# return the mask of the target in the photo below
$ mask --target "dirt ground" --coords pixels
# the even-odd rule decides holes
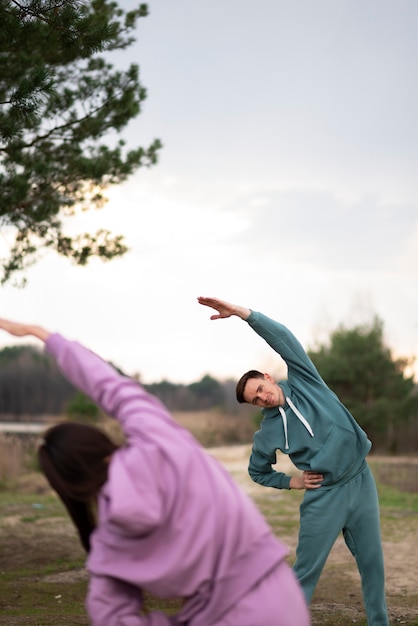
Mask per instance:
[[[382,533],[386,580],[387,599],[390,619],[396,624],[418,625],[418,542],[417,538],[418,528],[418,516],[414,514],[389,521],[382,525]],[[322,618],[318,615],[324,612],[331,613],[336,610],[347,614],[350,623],[359,623],[364,617],[359,574],[353,559],[341,536],[334,545],[317,588],[311,607],[312,623],[321,626]],[[270,491],[278,506],[286,499],[287,492],[281,492],[273,489],[269,490],[253,482],[248,476],[247,469],[250,446],[238,446],[211,448],[211,453],[225,465],[244,490],[255,498],[264,496],[266,491]],[[290,559],[294,555],[297,539],[295,532],[279,536],[290,549]],[[276,467],[281,472],[292,473],[295,469],[288,457],[282,455]],[[416,471],[416,484],[418,484],[418,460],[412,462],[408,459]],[[341,591],[339,598],[332,598],[332,594],[336,587]],[[393,456],[380,461],[393,464]],[[338,585],[330,582],[338,580]],[[414,598],[412,606],[409,601]],[[402,461],[397,457],[397,463]]]
[[[22,516],[22,511],[11,508],[0,516],[0,588],[2,575],[26,567],[32,572],[37,569],[46,572],[49,561],[53,560],[52,572],[36,577],[40,584],[47,583],[58,590],[51,601],[59,605],[62,593],[70,592],[68,583],[86,585],[87,575],[82,565],[83,555],[71,522],[58,515],[37,517],[35,508],[33,518]],[[391,625],[404,624],[410,626],[418,626],[418,543],[417,538],[418,522],[416,514],[387,520],[383,529],[383,543],[386,571],[386,586]],[[358,573],[352,557],[341,538],[337,540],[326,565],[311,607],[313,625],[318,626],[340,624],[365,624],[365,618]],[[247,473],[249,445],[212,448],[209,452],[222,462],[245,491],[256,500],[268,496],[271,507],[279,509],[285,505],[288,492],[266,489],[252,482]],[[279,535],[282,541],[288,545],[290,552],[289,561],[293,559],[297,538],[298,505],[293,505],[294,526]],[[2,617],[2,602],[0,593],[0,625],[5,626],[30,625],[45,626],[31,617],[18,619]],[[27,485],[22,481],[21,489],[28,494],[44,493],[47,488],[42,477],[38,475],[37,479],[30,478]],[[82,616],[84,608],[80,605],[80,620],[68,622],[60,618],[59,624],[88,624]],[[332,616],[333,611],[346,617],[345,621],[325,621],[323,615]],[[23,601],[25,584],[16,586],[16,603]],[[282,471],[291,471],[293,467],[284,456],[279,465]],[[37,504],[34,496],[32,507]]]

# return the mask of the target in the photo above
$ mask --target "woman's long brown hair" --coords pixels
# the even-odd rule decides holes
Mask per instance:
[[[72,422],[66,422],[52,427],[45,433],[43,441],[38,450],[39,464],[51,487],[56,491],[66,508],[78,531],[82,544],[88,553],[90,549],[90,536],[96,525],[93,504],[101,488],[107,480],[109,458],[118,447],[106,434],[93,426]]]

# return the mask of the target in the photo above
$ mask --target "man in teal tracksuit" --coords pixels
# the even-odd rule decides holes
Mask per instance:
[[[361,577],[363,596],[369,626],[389,626],[384,587],[384,566],[380,534],[379,505],[374,478],[365,459],[371,447],[371,442],[347,409],[325,383],[296,337],[284,326],[260,313],[216,299],[200,297],[198,301],[219,311],[211,319],[225,318],[235,315],[246,321],[287,363],[288,377],[277,384],[270,375],[253,370],[243,375],[237,385],[237,400],[261,407],[263,416],[260,429],[255,435],[249,466],[250,476],[256,483],[280,489],[306,489],[300,512],[300,530],[294,570],[309,603],[329,553],[340,532],[356,560]],[[302,471],[302,475],[291,477],[273,469],[277,450],[289,455],[295,466]]]

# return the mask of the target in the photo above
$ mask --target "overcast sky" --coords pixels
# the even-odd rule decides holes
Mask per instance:
[[[251,367],[274,372],[280,363],[270,348],[240,319],[209,321],[210,311],[195,302],[198,295],[216,296],[259,310],[289,326],[308,349],[317,346],[341,323],[347,327],[370,322],[376,314],[383,320],[386,342],[396,355],[418,355],[418,3],[414,0],[259,0],[213,0],[209,2],[157,0],[149,2],[150,16],[139,21],[136,44],[116,58],[121,67],[138,61],[148,96],[141,115],[122,133],[130,146],[147,145],[156,137],[164,143],[159,162],[153,169],[140,170],[123,186],[111,190],[107,207],[69,223],[70,232],[105,227],[124,234],[131,251],[124,259],[78,268],[50,253],[27,273],[29,284],[24,290],[2,287],[2,316],[41,324],[81,341],[129,373],[139,373],[146,383],[166,378],[174,382],[193,382],[208,373],[218,378],[237,377]],[[125,0],[119,4],[129,9],[135,3]],[[1,336],[2,345],[16,343]]]

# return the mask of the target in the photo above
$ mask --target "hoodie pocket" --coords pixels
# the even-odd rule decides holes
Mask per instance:
[[[328,484],[336,482],[346,475],[359,460],[358,440],[355,432],[338,424],[334,424],[325,440],[316,454],[311,458],[310,463],[311,470],[320,473],[324,474],[324,483]]]

